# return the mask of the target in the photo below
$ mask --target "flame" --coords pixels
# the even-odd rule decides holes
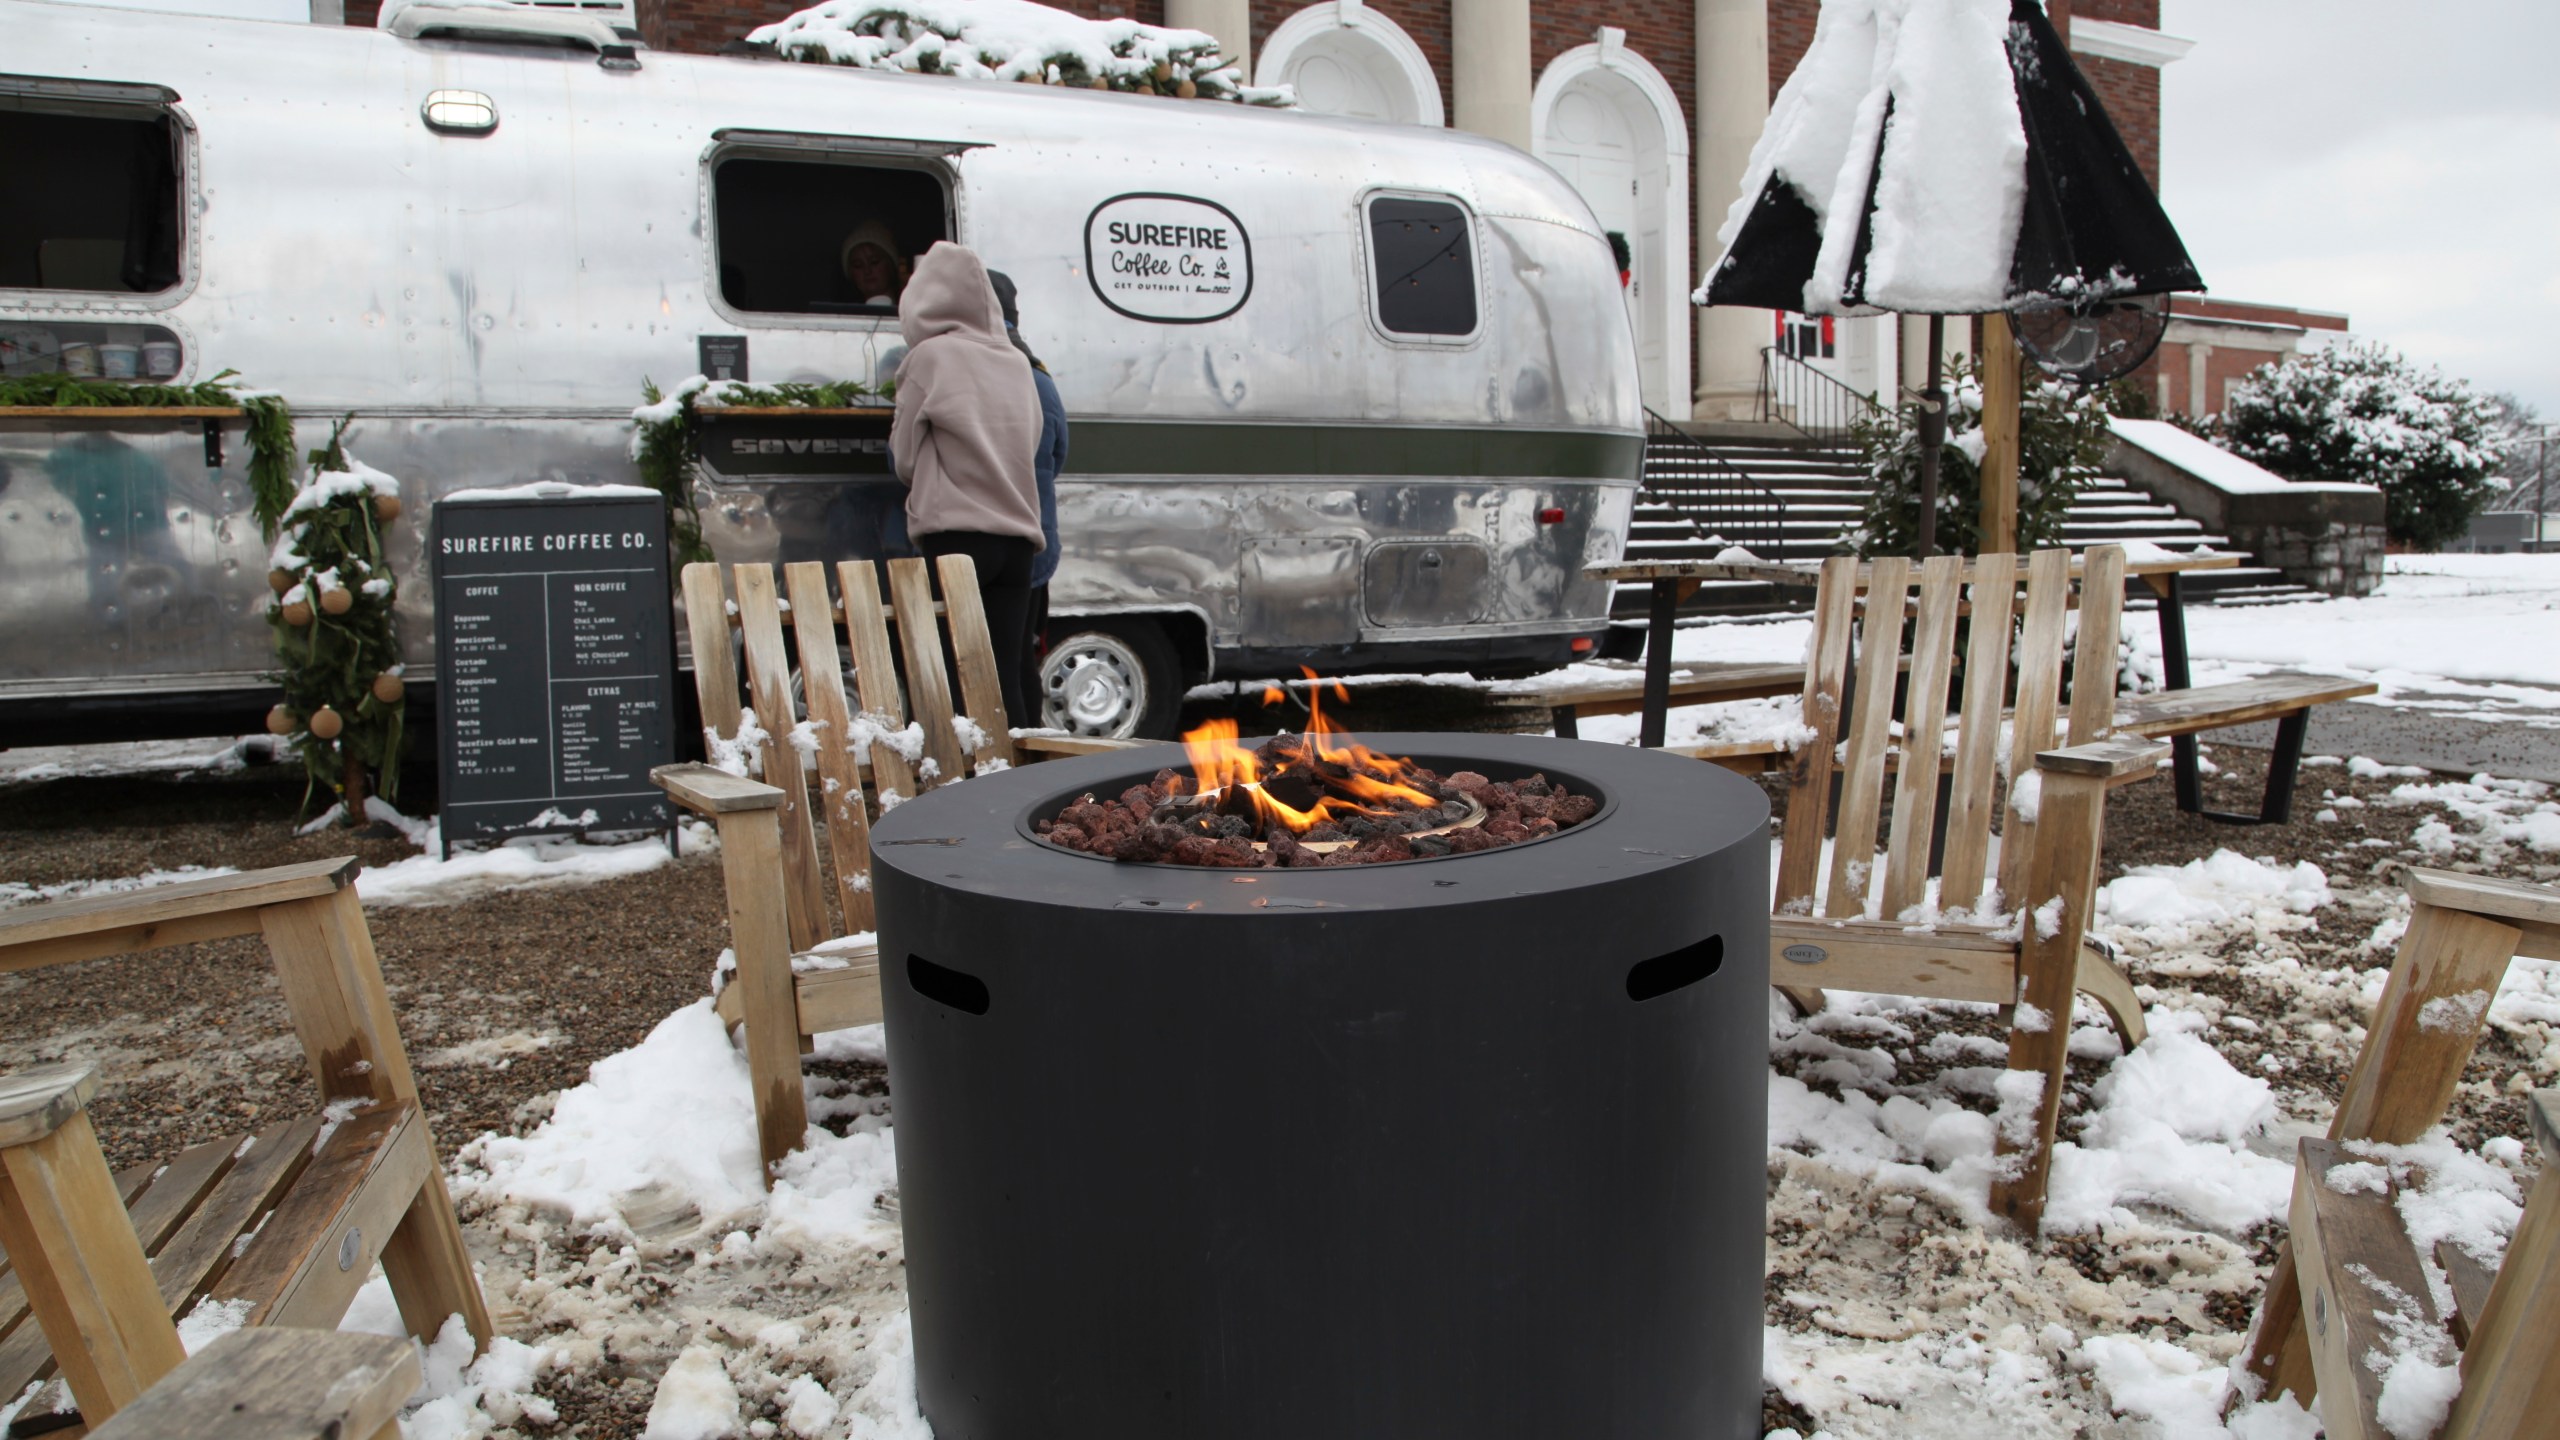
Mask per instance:
[[[1267,685],[1262,695],[1262,704],[1266,707],[1284,702],[1288,698],[1286,690],[1277,685]]]
[[[1240,744],[1238,723],[1230,718],[1212,719],[1182,736],[1199,795],[1222,794],[1231,786],[1242,787],[1260,817],[1300,835],[1326,821],[1356,815],[1382,817],[1393,812],[1379,807],[1396,800],[1426,811],[1441,803],[1437,796],[1403,783],[1413,767],[1412,761],[1374,751],[1328,721],[1320,708],[1325,681],[1308,669],[1310,715],[1305,734],[1306,750],[1318,760],[1344,773],[1327,777],[1334,788],[1347,791],[1360,803],[1329,794],[1319,798],[1311,809],[1301,811],[1266,793],[1262,782],[1289,769],[1285,762],[1267,773],[1263,755]],[[1265,704],[1287,696],[1277,686],[1266,689]],[[1348,701],[1348,690],[1335,681],[1331,686],[1338,700]]]

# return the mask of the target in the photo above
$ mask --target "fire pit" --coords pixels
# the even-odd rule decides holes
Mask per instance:
[[[1113,862],[1041,841],[1034,828],[1082,794],[1116,795],[1153,777],[1165,752],[1100,754],[976,779],[898,807],[875,830],[875,878],[919,1396],[940,1440],[1307,1440],[1311,1437],[1627,1440],[1758,1435],[1765,1146],[1767,805],[1757,788],[1717,768],[1653,752],[1511,736],[1398,735],[1368,741],[1438,772],[1513,782],[1534,774],[1598,804],[1588,819],[1528,843],[1389,864],[1246,870]]]

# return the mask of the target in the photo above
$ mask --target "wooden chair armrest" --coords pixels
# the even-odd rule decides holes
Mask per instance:
[[[1145,739],[1113,739],[1100,737],[1061,735],[1021,735],[1014,738],[1016,749],[1052,756],[1072,756],[1165,746],[1173,742]]]
[[[697,762],[655,767],[649,777],[679,803],[700,814],[711,816],[779,807],[783,798],[783,790]]]
[[[355,857],[340,857],[88,898],[45,902],[0,912],[0,970],[86,957],[76,949],[52,943],[112,932],[151,928],[165,930],[177,922],[329,895],[351,883],[362,865]],[[149,937],[150,946],[255,931],[258,923],[251,917],[233,929],[190,927],[167,938]],[[22,948],[37,959],[21,960],[9,953]]]
[[[2159,760],[2170,754],[2172,747],[2163,742],[2121,735],[2108,739],[2036,753],[2035,762],[2038,771],[2100,778],[2112,782],[2145,778],[2156,769]]]
[[[93,1063],[65,1062],[42,1066],[0,1078],[0,1147],[13,1147],[46,1137],[83,1111],[99,1087],[99,1071]]]
[[[2401,872],[2401,882],[2418,903],[2529,925],[2560,926],[2560,889],[2508,879],[2409,866]]]
[[[93,1440],[160,1440],[180,1434],[204,1440],[354,1440],[388,1433],[404,1403],[417,1392],[422,1378],[416,1348],[408,1338],[265,1326],[226,1334],[176,1368],[134,1402],[89,1433]]]

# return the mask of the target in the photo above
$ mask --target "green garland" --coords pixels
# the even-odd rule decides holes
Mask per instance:
[[[724,406],[749,407],[857,408],[893,400],[895,383],[875,386],[859,381],[793,382],[761,387],[738,382],[714,382],[696,374],[665,393],[645,378],[642,389],[647,403],[632,412],[635,432],[630,450],[643,482],[664,496],[669,512],[672,563],[677,566],[713,558],[703,537],[693,484],[700,459],[697,398],[708,395]]]
[[[256,517],[270,538],[293,494],[294,444],[292,414],[282,397],[270,392],[242,391],[234,380],[237,372],[228,368],[206,381],[185,385],[119,381],[54,373],[0,377],[0,407],[85,407],[118,408],[235,407],[245,412],[250,453],[248,476]]]
[[[268,719],[271,732],[291,736],[311,778],[305,799],[325,789],[341,797],[348,824],[362,824],[367,776],[385,800],[396,798],[405,709],[401,659],[392,619],[398,591],[383,533],[400,512],[396,481],[349,459],[342,441],[351,416],[334,423],[326,446],[309,452],[311,480],[279,514],[270,582],[277,594],[267,610],[282,668],[275,676],[285,695]]]

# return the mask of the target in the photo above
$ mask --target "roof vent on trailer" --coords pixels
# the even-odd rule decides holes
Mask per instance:
[[[378,25],[401,39],[460,38],[488,41],[562,41],[593,48],[603,69],[639,70],[637,34],[629,0],[558,0],[554,3],[511,3],[507,0],[412,0],[384,9]]]

